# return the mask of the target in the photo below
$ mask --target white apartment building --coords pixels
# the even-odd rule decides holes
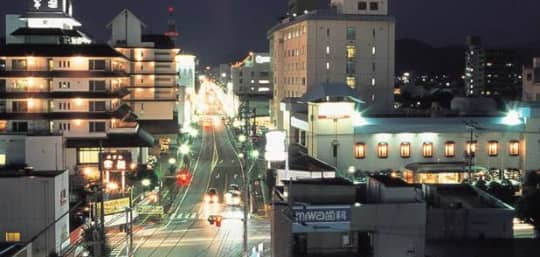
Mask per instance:
[[[522,101],[540,101],[540,58],[537,57],[533,59],[533,63],[531,67],[523,67],[522,86],[523,84],[522,91]]]
[[[196,69],[197,59],[195,55],[187,54],[178,54],[176,57],[176,66],[178,77],[177,83],[179,87],[179,101],[177,105],[178,119],[179,124],[190,124],[192,115],[195,112],[194,103],[196,99],[195,91],[196,77]]]
[[[7,135],[62,135],[61,145],[66,148],[62,151],[65,155],[61,168],[73,170],[88,165],[97,167],[99,148],[130,148],[134,154],[133,159],[146,156],[146,148],[152,146],[154,141],[149,134],[140,128],[130,109],[122,103],[122,98],[128,94],[129,79],[128,70],[129,61],[122,55],[107,45],[77,45],[9,44],[0,48],[0,129],[0,133]],[[8,159],[5,163],[15,163]]]
[[[273,121],[279,128],[283,128],[283,124],[278,123],[282,118],[279,107],[281,100],[288,97],[300,97],[313,87],[323,83],[345,83],[356,91],[356,97],[365,102],[371,112],[387,112],[393,110],[394,67],[395,19],[388,15],[388,0],[369,1],[363,0],[331,0],[333,9],[309,11],[286,18],[269,30],[268,34],[272,64],[274,87],[274,94],[272,110]]]
[[[127,102],[137,116],[141,126],[153,134],[163,144],[174,144],[179,130],[179,125],[176,106],[178,101],[178,95],[176,57],[179,52],[171,38],[165,35],[143,35],[143,29],[146,25],[139,20],[130,10],[123,10],[106,26],[112,30],[112,36],[109,44],[129,60],[129,66],[130,94],[122,100]]]

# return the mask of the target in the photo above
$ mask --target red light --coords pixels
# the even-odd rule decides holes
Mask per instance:
[[[181,171],[183,172],[179,172],[176,177],[177,177],[177,185],[180,186],[188,186],[191,181],[192,176],[189,172],[185,171]]]
[[[171,13],[175,12],[174,11],[174,7],[173,6],[169,6],[168,8],[168,12]]]

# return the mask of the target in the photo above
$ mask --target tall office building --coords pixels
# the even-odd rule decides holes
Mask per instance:
[[[465,78],[465,83],[466,95],[471,96],[494,96],[504,100],[518,100],[521,96],[521,81],[519,68],[515,62],[515,52],[507,49],[486,49],[482,44],[481,38],[470,36],[467,39]]]
[[[162,150],[166,150],[170,144],[175,144],[179,130],[178,117],[176,111],[178,96],[176,61],[176,57],[179,52],[170,37],[166,35],[143,35],[143,29],[146,25],[128,10],[124,10],[111,21],[108,26],[112,31],[112,36],[109,44],[129,60],[130,80],[130,94],[122,100],[128,103],[138,117],[140,125],[154,135],[160,142]]]
[[[272,97],[272,80],[270,63],[271,59],[268,53],[250,53],[245,59],[233,65],[230,69],[233,86],[233,90],[236,95],[243,95],[249,97],[263,96],[268,97]]]
[[[392,110],[393,106],[395,26],[395,19],[388,15],[388,0],[382,0],[331,0],[332,9],[311,11],[298,15],[286,18],[269,30],[268,37],[270,42],[274,87],[272,110],[273,122],[280,128],[280,103],[282,99],[289,97],[300,97],[311,88],[323,83],[346,83],[358,93],[357,97],[365,102],[369,112],[387,112]]]

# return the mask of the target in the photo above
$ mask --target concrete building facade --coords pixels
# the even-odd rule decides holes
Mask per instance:
[[[0,200],[0,208],[7,211],[0,212],[0,243],[22,243],[29,242],[36,237],[32,244],[31,256],[48,256],[52,253],[62,254],[62,250],[69,246],[70,242],[69,231],[69,215],[65,215],[69,212],[69,171],[17,171],[9,170],[0,172],[0,192],[3,196]]]
[[[322,83],[345,83],[356,91],[356,97],[366,102],[374,112],[387,112],[393,109],[394,67],[395,21],[393,17],[388,15],[388,1],[369,1],[345,0],[332,2],[333,9],[310,11],[285,18],[268,32],[274,80],[274,94],[272,110],[273,120],[280,129],[284,125],[279,123],[282,115],[279,111],[279,105],[282,99],[289,97],[300,97],[313,87]]]
[[[528,67],[523,67],[522,83],[523,87],[522,92],[522,96],[521,101],[540,101],[540,58],[534,58],[532,66]]]

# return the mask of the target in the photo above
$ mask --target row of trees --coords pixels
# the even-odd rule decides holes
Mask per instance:
[[[530,171],[526,173],[523,184],[523,196],[517,201],[516,206],[517,217],[534,226],[535,230],[536,237],[540,237],[540,173],[537,171]]]

